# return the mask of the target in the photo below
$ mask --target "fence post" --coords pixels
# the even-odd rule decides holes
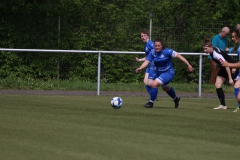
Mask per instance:
[[[150,21],[149,24],[150,22],[149,33],[149,37],[151,41],[152,31],[152,13],[150,13],[149,16]]]
[[[60,20],[61,20],[59,15],[58,20],[58,51],[60,48],[60,24],[61,26]],[[59,63],[59,56],[57,56],[57,80],[59,80],[60,74],[60,69],[59,66],[60,68]]]
[[[100,79],[101,71],[101,54],[99,51],[98,56],[98,72],[97,85],[97,95],[100,95],[100,81],[101,77]]]
[[[202,55],[200,55],[199,58],[199,97],[201,97],[202,89],[201,91],[202,87]]]

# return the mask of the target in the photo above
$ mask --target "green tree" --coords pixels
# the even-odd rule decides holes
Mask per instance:
[[[179,52],[202,52],[202,41],[205,36],[212,36],[225,25],[231,28],[237,23],[240,16],[238,9],[240,4],[238,0],[229,0],[225,1],[217,0],[180,0],[176,1],[168,0],[144,0],[140,1],[128,0],[117,0],[113,1],[107,0],[14,0],[2,0],[0,3],[0,21],[2,25],[0,27],[0,46],[3,48],[23,48],[81,50],[104,50],[111,51],[115,50],[124,51],[143,51],[143,44],[141,43],[139,31],[143,28],[149,28],[149,15],[152,14],[153,24],[152,39],[159,37],[163,38],[167,46]],[[27,75],[33,77],[47,79],[55,78],[59,75],[57,71],[59,68],[60,78],[64,79],[79,78],[88,81],[96,81],[97,58],[97,54],[33,53],[10,53],[2,52],[0,55],[0,76],[5,77],[11,73],[17,76],[23,77]],[[139,65],[134,60],[136,55],[102,54],[101,75],[104,82],[127,82],[142,81],[143,75],[134,73],[133,69]],[[191,74],[184,72],[185,68],[179,63],[174,64],[181,74],[178,81],[187,77],[187,81],[192,81],[198,77],[197,71]],[[194,57],[189,56],[188,60],[192,62]],[[193,66],[197,69],[198,65],[196,61]]]

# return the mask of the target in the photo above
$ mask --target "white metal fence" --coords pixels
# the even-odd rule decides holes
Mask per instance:
[[[101,78],[100,80],[101,68],[101,54],[145,54],[144,52],[140,52],[122,51],[102,51],[84,50],[57,50],[39,49],[16,49],[4,48],[0,48],[0,51],[19,52],[37,52],[62,53],[70,53],[85,54],[87,53],[98,54],[98,64],[97,89],[97,95],[100,95],[100,86]],[[199,56],[199,66],[198,70],[199,74],[199,80],[198,89],[199,97],[201,97],[202,91],[202,70],[202,66],[203,56],[207,56],[207,54],[203,53],[186,53],[180,52],[181,55],[188,55],[195,56]],[[231,54],[231,56],[237,56],[237,54]],[[195,70],[196,72],[196,69]]]

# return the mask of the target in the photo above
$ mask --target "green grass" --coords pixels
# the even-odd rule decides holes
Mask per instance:
[[[113,109],[110,105],[110,96],[70,96],[18,95],[0,95],[0,151],[1,159],[8,160],[44,159],[59,160],[71,159],[103,160],[157,160],[161,159],[166,160],[235,160],[239,159],[240,153],[240,124],[240,113],[233,113],[236,103],[234,99],[228,99],[227,103],[230,108],[227,110],[213,110],[219,103],[217,99],[186,98],[182,98],[180,102],[180,108],[175,110],[173,102],[170,98],[161,98],[154,104],[154,108],[150,109],[146,109],[141,105],[147,102],[147,97],[121,97],[124,102],[122,108],[118,109]]]
[[[0,79],[0,89],[9,89],[30,90],[97,90],[97,83],[91,82],[87,82],[76,79],[72,80],[51,80],[47,81],[36,79],[31,79],[31,78],[24,80],[19,78],[13,77],[9,76],[11,77],[9,77],[5,79]],[[107,83],[101,82],[100,85],[101,91],[142,91],[146,92],[145,86],[144,86],[143,82],[129,83]],[[175,83],[171,83],[172,87],[179,92],[198,92],[198,83]],[[202,85],[202,92],[209,93],[215,93],[215,86],[211,84],[205,83],[203,84]],[[233,93],[233,86],[223,84],[223,88],[226,94],[227,93]]]

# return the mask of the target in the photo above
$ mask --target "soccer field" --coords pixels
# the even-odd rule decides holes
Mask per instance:
[[[179,109],[175,109],[173,101],[169,98],[161,98],[154,104],[154,108],[148,109],[141,106],[147,102],[147,97],[121,97],[123,100],[123,106],[119,109],[113,109],[110,105],[111,96],[79,96],[39,95],[1,95],[0,97],[0,159],[7,160],[26,160],[31,159],[38,160],[67,160],[65,159],[76,160],[82,159],[91,160],[199,160],[236,160],[240,158],[240,113],[232,113],[236,106],[236,99],[226,99],[229,109],[225,110],[213,110],[219,103],[217,99],[187,98],[181,98]]]

